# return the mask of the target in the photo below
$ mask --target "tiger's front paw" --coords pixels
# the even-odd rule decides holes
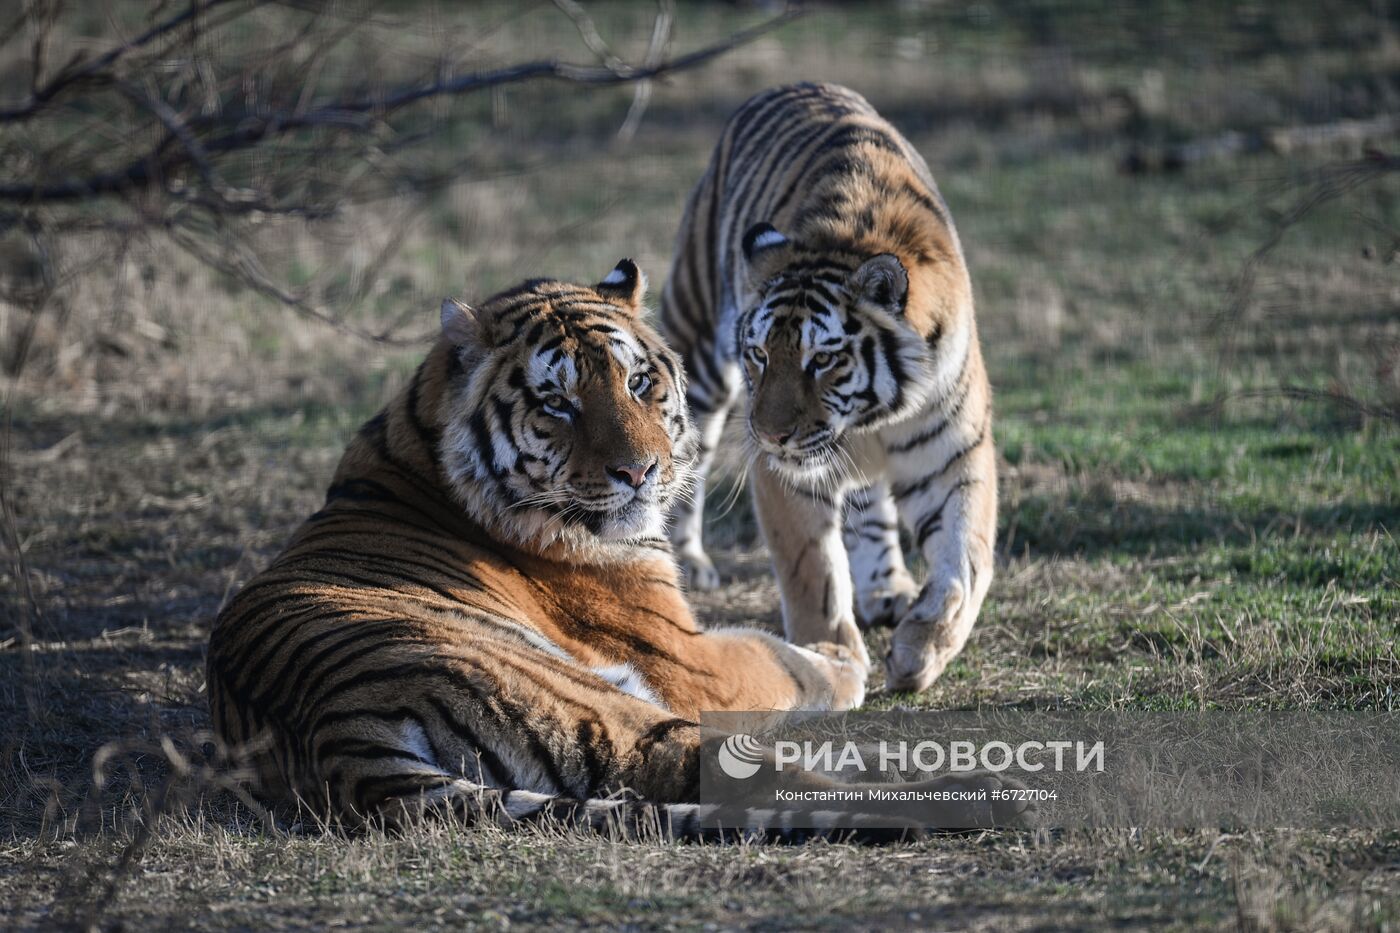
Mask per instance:
[[[936,649],[928,649],[894,644],[885,656],[886,690],[920,692],[931,686],[943,672],[947,662]]]
[[[1026,785],[1016,779],[983,770],[953,775],[944,775],[927,781],[904,786],[930,790],[945,795],[922,820],[929,828],[947,830],[989,829],[1035,829],[1042,820],[1038,805],[1026,793]]]
[[[720,586],[720,577],[712,562],[703,549],[695,547],[680,552],[677,556],[677,563],[688,588],[697,591],[710,591]]]
[[[927,689],[942,674],[948,663],[961,649],[973,620],[962,618],[967,607],[966,588],[960,581],[952,581],[941,589],[941,594],[921,596],[909,613],[901,620],[893,636],[890,649],[885,658],[886,686],[888,690],[917,692]],[[938,608],[930,610],[930,604]]]
[[[832,708],[838,710],[851,709],[859,706],[864,702],[866,685],[869,669],[868,664],[857,654],[845,646],[831,642],[820,642],[803,646],[808,650],[820,656],[826,666],[826,671],[832,692]]]

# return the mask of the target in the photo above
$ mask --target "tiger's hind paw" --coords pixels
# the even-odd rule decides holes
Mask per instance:
[[[920,590],[918,585],[907,576],[902,579],[893,579],[888,586],[862,593],[858,592],[856,598],[856,622],[863,631],[884,628],[894,628],[909,611],[918,597]]]
[[[710,558],[703,550],[695,549],[682,552],[677,555],[677,563],[688,588],[697,591],[708,591],[718,588],[720,584],[720,577]]]

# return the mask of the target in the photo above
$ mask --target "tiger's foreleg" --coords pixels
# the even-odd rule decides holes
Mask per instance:
[[[919,587],[906,568],[899,537],[898,514],[887,483],[882,479],[863,489],[852,490],[847,496],[843,540],[848,554],[855,594],[856,620],[862,628],[892,627],[906,615],[919,593]]]
[[[737,368],[731,363],[719,362],[712,336],[682,349],[682,354],[690,379],[687,389],[687,399],[700,439],[690,496],[680,498],[672,514],[671,536],[678,564],[689,586],[697,590],[711,590],[720,584],[719,576],[703,545],[703,515],[707,482],[729,413],[737,397],[739,384]]]
[[[927,578],[915,602],[898,624],[885,660],[888,688],[919,691],[931,685],[966,644],[990,585],[993,573],[996,501],[994,451],[986,435],[967,442],[952,455],[943,470],[903,485],[895,481],[899,507],[927,563]]]
[[[719,576],[703,545],[703,514],[708,477],[734,397],[732,390],[717,399],[708,395],[698,396],[693,390],[690,394],[692,415],[701,439],[694,467],[695,473],[690,496],[681,499],[674,508],[671,535],[678,563],[688,585],[697,590],[712,590],[720,584]]]
[[[711,691],[701,711],[818,710],[844,710],[863,704],[869,667],[867,662],[846,646],[828,642],[794,645],[767,633],[744,629],[720,629],[703,633],[713,656],[728,673],[727,682],[717,691]]]
[[[870,657],[854,618],[850,564],[842,538],[842,502],[824,492],[790,484],[772,471],[765,458],[760,458],[751,471],[757,516],[771,553],[780,592],[786,637],[793,643],[831,642],[846,647],[868,666]]]

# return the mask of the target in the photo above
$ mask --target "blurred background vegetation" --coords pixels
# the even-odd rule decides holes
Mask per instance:
[[[913,849],[910,863],[841,850],[762,856],[610,848],[578,839],[531,850],[460,834],[352,850],[336,840],[270,841],[186,774],[187,806],[131,858],[130,817],[149,797],[127,778],[89,794],[92,751],[114,737],[196,753],[204,724],[202,646],[220,602],[267,560],[319,500],[346,439],[404,383],[448,293],[472,301],[533,275],[596,280],[622,256],[634,256],[659,290],[684,201],[729,113],[759,88],[799,80],[837,81],[864,93],[927,157],[959,226],[975,285],[981,335],[996,396],[1002,501],[999,574],[970,647],[930,692],[880,702],[937,706],[1394,708],[1400,675],[1400,430],[1400,22],[1390,2],[1134,2],[822,3],[692,69],[606,85],[781,15],[772,5],[708,3],[224,3],[203,14],[197,39],[144,46],[106,82],[83,81],[0,126],[0,355],[5,368],[0,670],[0,830],[28,918],[115,916],[139,926],[225,897],[228,924],[258,917],[257,865],[275,863],[279,898],[321,921],[354,919],[387,890],[401,923],[455,911],[487,923],[639,922],[664,908],[698,924],[781,925],[795,883],[817,916],[947,926],[1163,922],[1284,928],[1392,928],[1397,921],[1395,833],[1232,837],[1204,834],[1062,840],[1046,849],[963,841]],[[133,3],[30,5],[0,13],[0,111],[20,110],[79,53],[87,63],[187,8]],[[708,620],[775,626],[777,600],[744,495],[712,496],[711,535],[727,586],[695,599]],[[386,113],[317,107],[550,59],[580,64],[600,81],[538,79],[432,98]],[[33,191],[123,170],[152,150],[189,156],[97,197],[37,198]],[[318,121],[215,158],[198,155],[220,133],[245,131],[271,112],[319,113]],[[555,877],[601,862],[614,866],[589,897]],[[130,759],[152,787],[180,771],[156,750]],[[70,851],[84,811],[112,833]],[[492,887],[471,868],[489,857],[505,867]],[[867,880],[857,894],[830,880],[847,869]]]

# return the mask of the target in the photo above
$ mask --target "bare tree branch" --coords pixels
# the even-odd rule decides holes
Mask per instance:
[[[212,156],[250,148],[265,140],[301,129],[323,127],[362,129],[405,107],[437,97],[462,95],[496,87],[544,79],[589,86],[611,86],[642,81],[697,67],[791,20],[797,13],[790,10],[722,40],[675,58],[650,65],[582,66],[550,59],[437,79],[419,86],[400,88],[379,95],[333,101],[300,112],[289,110],[244,117],[231,130],[201,141],[202,153]],[[179,140],[172,132],[152,150],[120,169],[53,184],[0,183],[0,200],[29,204],[79,200],[127,191],[196,161],[188,145],[171,152],[171,143]],[[190,120],[185,126],[192,131],[226,128],[232,121],[225,115]]]
[[[583,5],[575,0],[554,0],[554,4],[572,20],[583,42],[608,69],[621,73],[627,68],[626,64],[607,44]],[[662,61],[666,46],[670,39],[674,15],[674,3],[670,0],[658,0],[658,8],[642,68],[654,68]],[[633,101],[617,133],[617,138],[624,143],[633,137],[650,100],[652,87],[650,78],[638,81],[635,86]]]
[[[407,346],[424,338],[395,333],[405,318],[383,330],[358,324],[345,312],[368,298],[378,272],[351,274],[359,288],[327,290],[281,283],[263,262],[275,253],[257,246],[269,218],[307,223],[335,217],[349,204],[412,196],[425,208],[428,196],[466,177],[518,173],[519,159],[488,167],[478,155],[442,158],[451,148],[432,149],[434,136],[454,129],[436,110],[428,121],[417,108],[518,84],[550,82],[576,87],[633,86],[632,100],[617,135],[625,141],[636,132],[650,99],[652,79],[700,66],[794,18],[792,9],[681,55],[668,55],[674,19],[673,0],[659,0],[643,60],[629,63],[608,45],[579,0],[555,0],[599,64],[581,64],[555,59],[463,68],[466,53],[441,50],[431,71],[419,81],[403,76],[378,89],[352,68],[334,91],[318,92],[322,67],[352,37],[375,42],[371,29],[406,28],[408,22],[387,23],[365,7],[332,5],[318,0],[187,0],[134,37],[120,37],[101,55],[77,55],[54,74],[46,74],[42,52],[58,18],[56,3],[32,0],[23,17],[31,50],[29,95],[0,109],[0,124],[15,127],[0,143],[0,238],[21,226],[47,234],[125,238],[159,234],[198,263],[305,317],[372,343]],[[272,41],[248,43],[218,31],[242,17]],[[406,225],[383,242],[376,264],[386,266],[408,232]],[[32,333],[38,317],[20,315],[14,326],[19,337]],[[316,275],[328,282],[344,276],[325,266]],[[513,13],[485,33],[517,18]]]

